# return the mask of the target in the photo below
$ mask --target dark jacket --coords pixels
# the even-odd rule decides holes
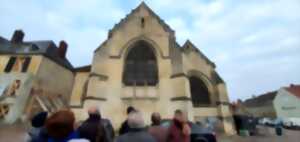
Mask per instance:
[[[44,125],[47,118],[48,113],[46,112],[41,112],[37,114],[32,118],[31,123],[32,127],[29,131],[28,133],[29,137],[29,142],[40,142],[41,139],[40,136],[41,131],[45,131]]]
[[[166,142],[167,140],[168,133],[168,129],[162,126],[157,125],[155,126],[151,126],[148,130],[149,134],[153,136],[156,140],[158,142]]]
[[[98,115],[90,115],[90,117],[85,121],[82,124],[78,129],[79,133],[80,133],[80,137],[83,138],[90,140],[90,142],[108,142],[105,130],[103,124],[101,122],[101,117]]]
[[[117,136],[116,142],[156,142],[156,141],[148,132],[143,129],[129,129],[131,130],[127,133],[118,137]]]
[[[68,142],[70,140],[75,139],[79,139],[80,137],[78,132],[76,131],[74,131],[67,136],[67,137],[59,139],[54,139],[56,138],[49,137],[47,142]]]
[[[38,136],[34,138],[33,139],[33,134],[31,130],[29,133],[29,134],[31,138],[29,141],[30,142],[47,142],[48,140],[48,136],[49,138],[46,128],[43,127],[39,129]]]
[[[129,132],[130,130],[130,126],[129,128],[128,122],[126,119],[122,124],[120,130],[119,131],[119,135],[122,135]]]
[[[101,122],[103,124],[107,140],[107,142],[113,142],[113,140],[115,136],[114,130],[112,125],[110,121],[111,120],[106,119],[102,119]]]

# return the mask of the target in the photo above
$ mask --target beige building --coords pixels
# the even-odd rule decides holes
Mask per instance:
[[[87,118],[86,109],[92,105],[99,105],[103,116],[110,119],[117,130],[120,126],[121,122],[126,119],[126,107],[132,106],[142,111],[147,123],[150,124],[150,116],[152,112],[160,112],[163,118],[172,118],[175,109],[181,109],[187,113],[189,120],[194,121],[204,121],[208,119],[218,120],[218,126],[228,134],[235,133],[229,108],[229,101],[225,83],[215,70],[216,66],[191,42],[187,41],[181,47],[176,41],[175,32],[143,2],[109,31],[107,39],[95,50],[91,65],[77,68],[73,68],[65,56],[68,44],[61,42],[58,48],[52,41],[23,41],[24,35],[22,31],[16,31],[11,41],[0,37],[0,122],[12,123],[20,119],[27,119],[40,110],[53,111],[68,105],[75,112],[78,122]]]
[[[67,107],[68,102],[72,89],[74,76],[72,71],[73,67],[65,57],[67,45],[63,40],[58,48],[52,41],[23,41],[24,33],[18,29],[14,34],[10,41],[0,36],[0,124],[10,124],[20,120],[28,120],[36,113],[42,110],[52,112],[63,107]]]
[[[103,116],[111,119],[115,128],[119,128],[121,123],[126,117],[125,111],[128,106],[133,106],[142,111],[147,123],[150,124],[150,116],[152,112],[160,112],[164,118],[172,118],[174,110],[181,109],[186,112],[190,120],[195,121],[202,121],[208,118],[214,118],[218,119],[223,129],[230,134],[234,133],[232,122],[232,116],[229,109],[228,96],[225,83],[215,70],[215,64],[211,61],[192,43],[188,41],[182,46],[177,44],[174,30],[172,29],[143,2],[109,31],[107,39],[94,51],[92,64],[84,67],[74,69],[75,75],[75,79],[71,96],[70,105],[76,114],[78,120],[83,120],[87,117],[86,110],[90,105],[97,105],[101,107],[101,112]]]
[[[286,87],[282,87],[278,90],[269,92],[246,100],[243,102],[238,103],[237,108],[234,113],[240,115],[248,115],[258,117],[280,118],[299,118],[300,116],[300,85],[295,85],[291,84],[290,86]]]
[[[263,94],[259,95],[248,99],[241,103],[241,104],[239,107],[240,114],[244,115],[248,115],[258,117],[265,117],[276,118],[276,113],[273,104],[273,102],[276,96],[277,92],[278,91],[273,91]]]

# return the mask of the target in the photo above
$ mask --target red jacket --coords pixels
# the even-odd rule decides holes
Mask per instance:
[[[183,130],[183,126],[184,124],[174,119],[170,127],[169,128],[169,133],[167,142],[190,142],[190,135],[188,134],[184,134]]]

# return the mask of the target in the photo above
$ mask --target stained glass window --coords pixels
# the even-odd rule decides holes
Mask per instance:
[[[143,41],[139,41],[141,42],[136,43],[133,47],[129,49],[129,51],[125,60],[125,64],[123,74],[123,83],[128,86],[146,86],[144,85],[152,86],[156,85],[158,82],[158,74],[157,63],[155,54],[150,46],[150,45]]]

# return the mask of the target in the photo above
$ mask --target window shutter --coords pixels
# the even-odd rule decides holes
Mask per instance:
[[[24,62],[22,66],[22,72],[26,72],[29,66],[31,59],[31,57],[26,57]]]
[[[9,72],[13,69],[12,68],[16,61],[16,57],[10,57],[10,58],[4,71],[5,72]]]

